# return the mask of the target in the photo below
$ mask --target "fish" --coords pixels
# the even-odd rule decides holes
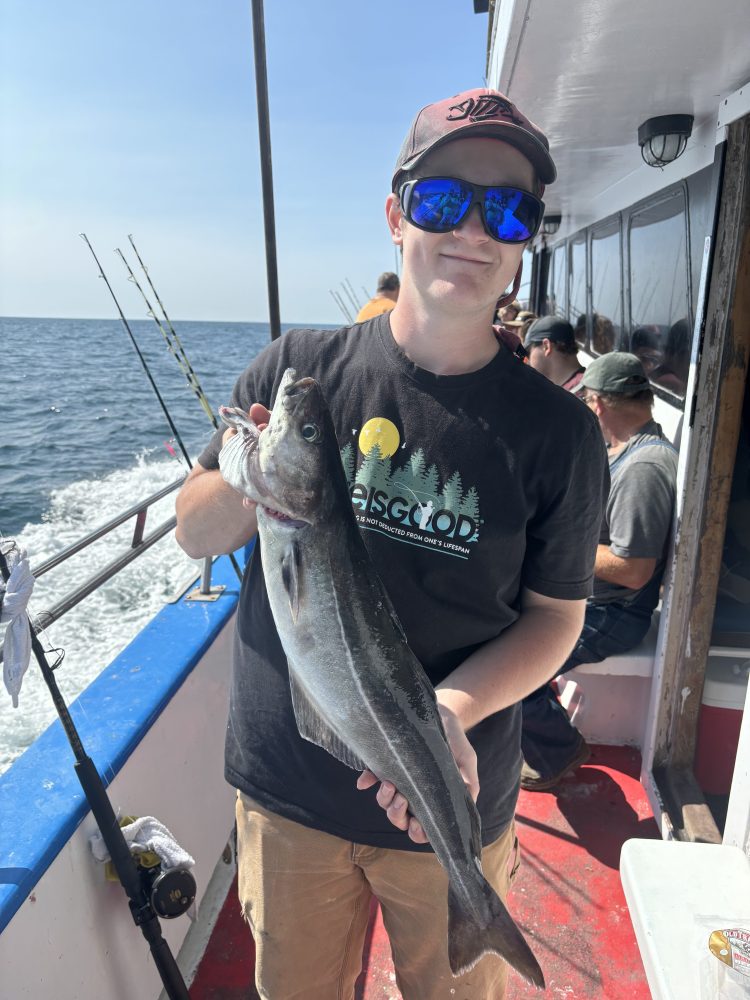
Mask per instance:
[[[448,959],[454,977],[466,973],[488,952],[496,953],[534,985],[544,988],[542,969],[507,908],[481,872],[481,819],[449,747],[431,682],[413,651],[357,526],[332,418],[319,383],[290,369],[282,376],[268,426],[261,432],[241,409],[220,406],[220,417],[238,433],[229,436],[218,457],[222,478],[256,505],[262,567],[271,610],[287,660],[292,703],[299,734],[357,771],[370,770],[379,780],[391,782],[408,801],[411,814],[419,821],[448,877]]]

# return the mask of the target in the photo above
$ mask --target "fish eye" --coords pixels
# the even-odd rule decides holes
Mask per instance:
[[[301,434],[304,440],[309,443],[313,443],[319,440],[321,435],[318,426],[312,423],[306,423],[301,426]]]

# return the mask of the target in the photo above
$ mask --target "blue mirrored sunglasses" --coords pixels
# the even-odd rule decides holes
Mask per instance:
[[[520,243],[531,239],[539,228],[544,212],[544,203],[533,194],[514,187],[480,186],[461,179],[447,177],[431,177],[408,181],[400,188],[399,197],[405,217],[415,226],[428,232],[443,233],[453,230],[465,219],[475,203],[479,204],[485,230],[494,240],[505,243]]]

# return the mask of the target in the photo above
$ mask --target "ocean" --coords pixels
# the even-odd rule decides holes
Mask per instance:
[[[123,511],[176,479],[187,470],[165,417],[122,324],[116,320],[0,318],[0,538],[15,538],[28,552],[32,568]],[[171,533],[45,631],[43,644],[65,649],[65,659],[55,674],[62,693],[69,704],[201,566],[183,553]],[[173,324],[214,412],[228,400],[236,377],[270,340],[268,324],[179,321]],[[152,320],[128,321],[190,456],[194,460],[212,434],[212,426]],[[15,710],[4,687],[0,687],[0,774],[57,716],[33,656]],[[133,520],[38,579],[29,609],[37,615],[130,546]],[[146,531],[152,530],[174,512],[174,492],[149,510]]]

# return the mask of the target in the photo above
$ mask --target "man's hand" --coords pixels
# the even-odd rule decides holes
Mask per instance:
[[[438,706],[448,742],[462,777],[472,797],[476,802],[479,792],[476,754],[467,737],[455,713],[448,708],[439,704]],[[382,781],[376,795],[376,801],[385,811],[391,823],[401,830],[407,831],[410,838],[416,843],[424,844],[429,842],[420,823],[409,811],[409,802],[395,787],[392,782]],[[377,784],[379,779],[367,769],[357,779],[357,789],[364,790]]]
[[[248,413],[249,418],[257,425],[259,431],[263,431],[268,425],[271,415],[271,411],[261,404],[255,403],[250,406]],[[238,432],[234,427],[227,427],[222,436],[222,447]],[[243,507],[253,508],[256,506],[256,502],[247,497],[243,497],[242,501]]]

